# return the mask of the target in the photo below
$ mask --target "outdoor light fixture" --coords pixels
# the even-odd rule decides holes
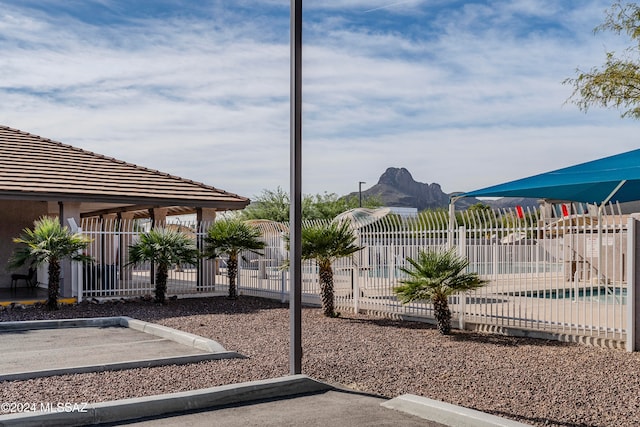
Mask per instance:
[[[362,184],[366,184],[366,182],[360,181],[359,182],[359,207],[362,207]]]

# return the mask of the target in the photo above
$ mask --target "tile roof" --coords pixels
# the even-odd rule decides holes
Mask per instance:
[[[78,148],[5,126],[0,126],[0,199],[27,199],[157,205],[162,206],[182,206],[215,208],[219,210],[242,209],[248,205],[249,199],[207,185],[139,166]]]

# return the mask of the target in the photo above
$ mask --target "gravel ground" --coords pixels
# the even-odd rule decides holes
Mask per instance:
[[[454,330],[451,336],[440,336],[432,325],[420,323],[396,321],[346,313],[340,318],[324,318],[318,308],[304,308],[303,313],[303,373],[314,378],[391,398],[407,392],[425,396],[535,425],[550,426],[640,426],[640,354],[550,341],[516,338]],[[95,402],[182,391],[287,375],[289,368],[289,306],[262,299],[242,297],[237,301],[215,298],[173,300],[166,306],[140,300],[126,303],[84,304],[63,307],[54,313],[41,308],[9,309],[0,313],[0,321],[110,316],[123,315],[160,324],[213,339],[221,343],[226,349],[244,354],[249,358],[202,362],[198,364],[72,375],[0,383],[0,395],[3,402]]]

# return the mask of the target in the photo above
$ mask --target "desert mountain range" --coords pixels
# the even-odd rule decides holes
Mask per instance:
[[[415,181],[409,171],[405,168],[389,167],[380,177],[377,183],[372,187],[362,191],[362,197],[375,196],[381,199],[384,206],[403,207],[413,207],[421,211],[427,209],[448,208],[450,194],[443,192],[439,183],[423,183]],[[462,198],[456,204],[456,209],[464,209],[476,203],[483,203],[498,208],[514,207],[518,205],[525,207],[538,207],[537,199],[519,198],[504,198],[496,200],[480,200],[473,198]],[[357,192],[348,194],[350,196],[358,196]]]

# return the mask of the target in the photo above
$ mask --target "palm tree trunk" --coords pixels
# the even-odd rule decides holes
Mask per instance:
[[[48,282],[48,293],[47,308],[50,310],[59,310],[58,300],[60,281],[60,265],[58,260],[54,258],[49,259],[48,274],[49,275]]]
[[[321,297],[323,312],[324,316],[331,317],[335,317],[336,315],[334,308],[334,293],[333,272],[329,263],[329,266],[321,265],[319,267],[319,279],[321,291]]]
[[[435,296],[432,300],[434,308],[434,313],[436,318],[438,330],[441,334],[446,335],[450,334],[451,328],[450,322],[451,320],[451,313],[448,307],[447,297],[443,295],[441,296]]]
[[[158,264],[156,274],[155,299],[157,303],[166,304],[167,278],[168,280],[168,266],[165,264]]]
[[[229,258],[227,264],[227,273],[229,280],[229,290],[228,299],[237,299],[237,293],[236,282],[238,267],[238,260],[237,255],[229,255]]]

